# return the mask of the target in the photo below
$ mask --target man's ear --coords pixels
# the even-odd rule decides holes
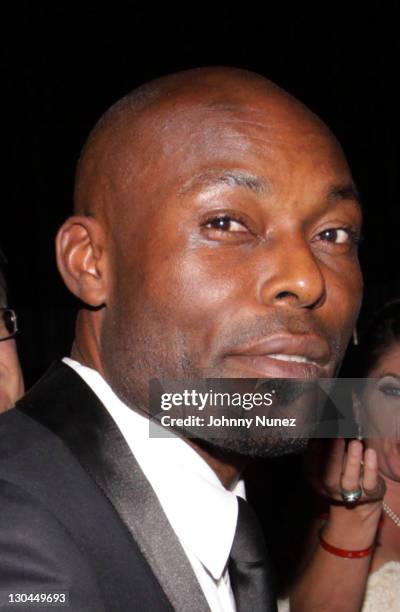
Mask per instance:
[[[58,269],[66,285],[72,293],[85,303],[94,307],[100,306],[106,302],[108,290],[108,273],[105,243],[105,233],[101,225],[95,218],[86,216],[72,216],[62,225],[57,234],[56,241],[56,254]]]

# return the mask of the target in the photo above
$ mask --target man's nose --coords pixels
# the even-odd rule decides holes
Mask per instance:
[[[299,239],[295,241],[291,240],[275,246],[269,253],[265,255],[264,264],[265,276],[261,279],[259,293],[260,302],[269,306],[285,306],[295,308],[316,308],[324,303],[326,295],[325,279],[321,262],[316,258],[309,245],[305,240]]]

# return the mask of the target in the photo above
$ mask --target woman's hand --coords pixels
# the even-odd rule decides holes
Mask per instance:
[[[385,483],[378,473],[378,465],[376,452],[372,449],[363,450],[363,443],[357,440],[353,440],[349,443],[347,451],[344,439],[338,439],[333,441],[319,440],[311,442],[306,458],[306,471],[307,479],[316,491],[329,499],[331,503],[329,519],[328,523],[324,529],[324,535],[332,545],[345,548],[349,550],[356,550],[368,547],[373,543],[381,514],[382,508],[382,501],[385,491]],[[358,502],[353,504],[345,504],[342,495],[342,491],[358,491],[361,487],[362,495]]]

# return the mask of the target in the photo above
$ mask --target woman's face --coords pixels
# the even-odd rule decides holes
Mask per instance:
[[[367,446],[376,449],[380,471],[386,477],[400,482],[400,344],[394,344],[385,352],[369,374],[369,381],[361,397],[361,404],[360,408],[363,412],[363,422],[367,416],[366,433],[368,437]]]

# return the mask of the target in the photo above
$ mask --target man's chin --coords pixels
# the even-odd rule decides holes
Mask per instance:
[[[196,439],[194,443],[212,454],[216,452],[220,455],[233,455],[244,459],[269,458],[274,458],[292,454],[298,454],[304,451],[308,444],[308,438],[280,438],[270,437],[263,440],[259,439],[219,438]]]

